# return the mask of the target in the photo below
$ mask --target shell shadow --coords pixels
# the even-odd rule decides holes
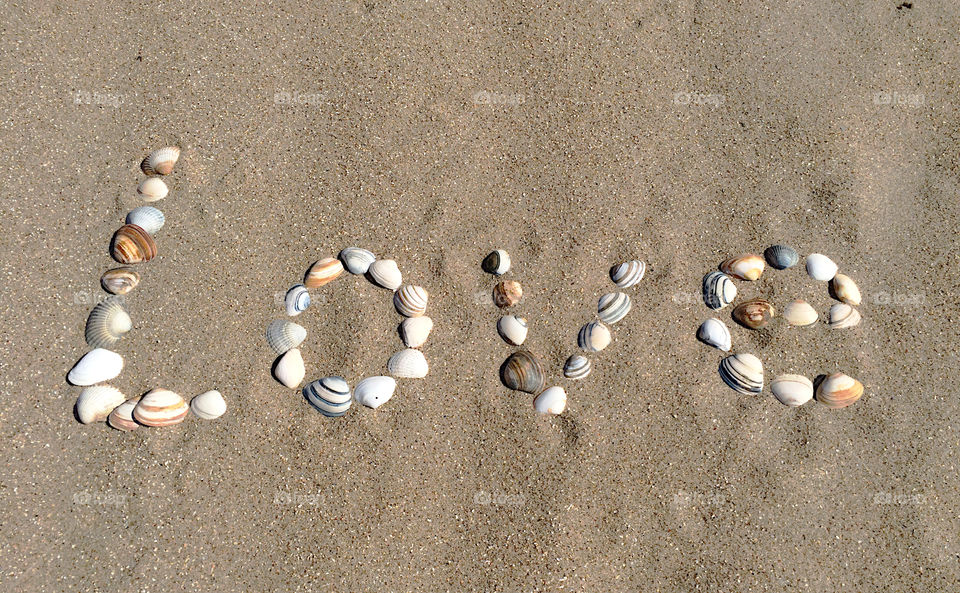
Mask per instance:
[[[271,374],[273,378],[279,382],[279,379],[276,374],[276,370],[285,353],[277,356],[271,367]]]
[[[820,401],[818,396],[819,394],[819,388],[822,383],[827,377],[827,375],[821,373],[815,377],[813,381],[814,395],[814,400]]]

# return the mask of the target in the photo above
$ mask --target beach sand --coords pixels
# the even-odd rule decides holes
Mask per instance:
[[[71,5],[4,3],[2,61],[0,276],[3,282],[0,421],[0,589],[11,591],[646,591],[948,591],[960,583],[960,404],[957,399],[960,187],[958,80],[960,9],[952,2],[714,5],[692,2],[572,3],[276,3],[183,2]],[[406,279],[428,289],[435,328],[423,350],[432,369],[424,380],[402,380],[394,398],[376,411],[357,406],[341,419],[326,419],[269,375],[274,356],[262,336],[267,323],[284,315],[280,298],[313,261],[355,245],[397,261]],[[157,259],[137,267],[144,279],[126,301],[136,328],[117,347],[127,366],[113,384],[131,397],[161,386],[187,396],[219,388],[230,406],[222,419],[126,433],[74,420],[78,389],[64,375],[86,351],[82,329],[110,260],[107,243],[137,199],[140,159],[168,144],[184,148],[169,184]],[[699,298],[701,277],[725,258],[776,244],[829,255],[863,290],[863,323],[856,329],[732,329],[735,348],[763,358],[768,388],[759,396],[740,395],[724,386],[715,370],[723,354],[695,341],[697,325],[712,315]],[[350,381],[384,372],[385,359],[401,346],[389,294],[358,277],[347,276],[313,293],[314,304],[303,316],[308,380],[339,373]],[[494,248],[508,249],[525,298],[515,311],[530,321],[526,347],[544,359],[548,384],[566,388],[570,403],[561,417],[537,416],[530,396],[503,388],[496,370],[512,349],[499,339],[481,258]],[[610,283],[609,266],[636,257],[650,265],[609,348],[595,355],[593,374],[578,383],[563,379],[559,369]],[[769,381],[780,372],[816,376],[839,370],[863,381],[865,397],[848,409],[782,406],[769,393]],[[804,297],[824,316],[832,300],[799,266],[739,285],[742,297],[767,296],[778,306]]]

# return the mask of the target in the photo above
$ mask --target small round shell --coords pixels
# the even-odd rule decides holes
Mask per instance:
[[[352,405],[352,395],[348,383],[341,377],[333,376],[323,378],[312,382],[303,388],[303,392],[305,397],[310,404],[322,414],[329,417],[342,417]]]
[[[296,284],[288,290],[285,296],[285,307],[286,313],[290,316],[296,316],[303,312],[310,306],[311,300],[310,294],[305,286],[301,284]]]
[[[861,314],[853,307],[844,303],[837,303],[832,306],[829,312],[829,327],[839,329],[854,327],[859,324],[861,320]]]
[[[722,379],[731,389],[744,394],[760,394],[763,389],[763,365],[757,357],[748,353],[739,353],[727,357],[722,360],[719,367],[719,373]]]
[[[608,328],[601,322],[595,320],[584,325],[580,330],[578,336],[578,344],[580,348],[590,352],[597,352],[602,350],[610,344],[611,340],[611,335]]]
[[[812,399],[814,394],[813,384],[808,378],[801,375],[789,374],[785,374],[776,377],[771,383],[770,388],[776,399],[785,405],[793,407],[800,406],[806,403]]]
[[[145,202],[156,202],[166,197],[169,192],[167,185],[160,177],[149,177],[141,182],[136,189],[138,194]]]
[[[107,417],[107,424],[113,428],[125,432],[134,430],[140,426],[133,418],[132,414],[135,407],[139,401],[141,397],[136,397],[127,400],[115,408]]]
[[[543,391],[535,398],[534,403],[535,410],[541,414],[550,414],[557,415],[562,413],[565,409],[567,401],[567,397],[565,392],[561,387],[553,386]]]
[[[126,224],[132,224],[140,227],[149,234],[152,235],[159,231],[164,226],[165,220],[165,215],[157,208],[150,206],[140,206],[130,211],[127,215],[125,220]]]
[[[167,175],[171,173],[180,155],[180,148],[176,147],[165,147],[152,152],[141,162],[141,170],[147,175]]]
[[[216,390],[210,390],[194,397],[190,403],[190,408],[194,415],[201,419],[212,420],[220,417],[226,412],[227,406],[222,394]]]
[[[419,348],[426,342],[433,328],[433,322],[431,318],[426,316],[407,318],[400,325],[399,330],[401,338],[406,346],[410,348]]]
[[[842,302],[852,306],[859,306],[861,303],[861,293],[855,282],[847,276],[841,273],[836,273],[831,282],[831,290],[833,295]]]
[[[727,353],[731,348],[731,335],[726,325],[720,319],[712,318],[704,321],[700,326],[697,332],[697,338],[702,342],[716,348]]]
[[[644,277],[646,269],[646,264],[638,260],[633,260],[613,266],[610,271],[610,279],[620,288],[628,288],[635,285]]]
[[[358,383],[354,390],[354,399],[359,403],[365,406],[375,409],[387,402],[394,394],[396,387],[396,382],[393,377],[385,376],[375,376],[364,379]]]
[[[127,293],[134,289],[139,283],[141,278],[139,273],[131,268],[125,267],[111,269],[105,272],[101,278],[101,285],[107,292],[117,295],[122,295]]]
[[[737,306],[734,310],[732,316],[741,325],[750,329],[759,329],[767,325],[771,319],[775,316],[775,310],[771,303],[762,299],[752,299]]]
[[[601,321],[610,324],[615,324],[626,316],[630,312],[632,304],[630,297],[626,294],[621,292],[604,294],[598,301],[598,315]]]
[[[101,348],[95,348],[84,355],[67,374],[67,381],[71,384],[77,386],[88,386],[107,381],[116,377],[122,372],[124,365],[123,357],[117,353]]]
[[[271,348],[278,354],[282,354],[300,345],[306,337],[306,330],[302,326],[284,319],[272,321],[268,326],[265,333],[266,339]]]
[[[428,299],[428,294],[426,290],[419,286],[406,284],[400,287],[394,294],[394,304],[397,312],[406,317],[419,317],[424,315],[426,311]]]
[[[521,350],[514,353],[502,364],[500,371],[501,379],[508,388],[534,394],[538,393],[543,389],[545,380],[542,366],[539,360],[529,352]]]
[[[846,407],[856,402],[862,397],[864,389],[863,385],[858,381],[842,373],[835,373],[825,378],[819,386],[816,396],[818,401],[830,408],[841,408]]]
[[[526,338],[528,333],[528,326],[525,318],[512,315],[507,315],[499,319],[497,323],[497,328],[498,332],[504,341],[509,344],[514,346],[518,346],[522,345]]]
[[[487,255],[482,261],[481,266],[485,272],[499,276],[509,271],[511,264],[511,260],[509,255],[505,250],[499,249]]]
[[[566,378],[577,380],[584,378],[590,374],[592,365],[590,360],[585,356],[578,354],[573,354],[564,362],[563,373]]]
[[[523,292],[520,283],[516,281],[503,281],[496,284],[493,290],[492,295],[493,300],[497,307],[502,308],[508,308],[514,306],[520,302]]]
[[[798,252],[789,246],[781,245],[774,245],[766,249],[764,253],[767,263],[776,269],[781,270],[789,268],[795,265],[799,262],[799,256]]]
[[[819,316],[816,311],[810,304],[803,300],[798,299],[785,306],[782,315],[785,320],[792,326],[807,326],[816,322]]]
[[[291,389],[297,388],[303,380],[305,376],[305,367],[301,352],[298,348],[292,348],[278,358],[274,366],[273,373],[276,379],[285,386]]]
[[[737,288],[730,278],[726,275],[718,271],[712,271],[704,276],[702,284],[702,293],[705,304],[712,309],[719,310],[733,302],[737,294]]]
[[[819,253],[815,253],[807,256],[805,265],[808,275],[812,278],[819,281],[829,281],[833,279],[838,270],[838,266],[828,257]]]
[[[154,258],[157,254],[157,247],[153,238],[143,229],[137,225],[125,224],[114,235],[111,241],[110,250],[111,256],[120,264],[133,264],[146,262]]]

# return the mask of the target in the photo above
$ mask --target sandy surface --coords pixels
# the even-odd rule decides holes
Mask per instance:
[[[960,12],[955,3],[916,0],[910,9],[891,1],[708,6],[694,2],[570,4],[408,2],[404,4],[268,2],[258,6],[185,2],[90,6],[3,2],[0,142],[2,337],[0,344],[0,589],[7,591],[947,591],[960,582],[960,405],[957,400],[960,185],[958,78]],[[272,379],[263,328],[283,311],[276,299],[316,260],[353,244],[397,260],[406,278],[428,288],[435,330],[424,350],[432,366],[425,381],[403,380],[394,399],[375,412],[357,407],[341,420],[326,419]],[[832,256],[864,291],[863,324],[855,330],[734,329],[735,347],[761,356],[768,374],[845,371],[863,381],[867,393],[857,405],[837,412],[815,403],[796,409],[726,389],[715,372],[721,356],[693,339],[708,311],[697,296],[702,276],[724,258],[779,242]],[[158,258],[140,267],[145,279],[127,301],[136,328],[118,347],[128,366],[114,384],[130,396],[159,385],[189,396],[217,387],[231,406],[223,419],[127,433],[76,423],[71,410],[80,389],[65,384],[64,375],[86,350],[82,325],[97,298],[110,236],[137,200],[138,163],[149,150],[169,143],[185,149],[164,201]],[[400,342],[387,293],[351,276],[314,292],[315,305],[303,316],[308,377],[376,375]],[[509,250],[526,295],[518,310],[532,325],[528,343],[570,397],[561,417],[537,417],[528,395],[507,391],[496,370],[511,350],[496,335],[497,312],[485,299],[494,281],[479,269],[480,258],[496,246]],[[558,370],[609,284],[609,265],[637,256],[651,267],[590,377],[574,384]],[[800,268],[741,284],[742,295],[807,299],[824,313],[832,301]]]

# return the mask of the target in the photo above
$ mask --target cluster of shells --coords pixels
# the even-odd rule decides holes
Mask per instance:
[[[704,302],[711,309],[719,311],[734,301],[738,292],[733,280],[754,281],[759,279],[765,268],[765,262],[777,270],[784,270],[799,264],[800,254],[789,246],[775,245],[765,249],[764,256],[748,254],[726,260],[719,267],[719,271],[711,271],[703,278],[702,289]],[[778,401],[789,406],[800,406],[814,399],[831,408],[843,408],[855,402],[863,395],[863,384],[843,373],[834,373],[824,378],[815,390],[813,381],[803,375],[785,374],[777,376],[770,384],[770,391]],[[827,282],[831,296],[838,301],[828,311],[827,323],[831,328],[840,329],[854,327],[860,323],[861,315],[856,308],[861,302],[861,295],[855,281],[840,272],[838,265],[825,255],[816,253],[806,256],[805,265],[808,275],[816,281]],[[746,351],[724,357],[717,369],[724,383],[737,392],[747,394],[761,394],[764,387],[763,366],[760,359]],[[766,299],[758,298],[741,303],[732,310],[732,319],[744,328],[756,330],[766,326],[777,316],[776,307]],[[702,323],[696,333],[699,340],[724,352],[730,352],[732,347],[731,334],[726,324],[718,318],[710,318]],[[797,299],[784,306],[781,316],[790,326],[805,327],[816,323],[821,316],[807,301]]]
[[[124,365],[123,357],[112,350],[126,333],[132,329],[132,321],[123,303],[125,296],[137,287],[142,277],[131,266],[149,261],[157,255],[157,246],[153,236],[165,225],[164,213],[152,206],[141,206],[129,211],[122,227],[115,232],[110,243],[110,253],[114,260],[124,266],[106,271],[101,278],[101,285],[111,296],[94,306],[86,322],[85,340],[92,349],[83,356],[68,373],[67,380],[72,385],[83,387],[76,402],[75,411],[78,419],[84,424],[103,421],[119,431],[130,431],[142,426],[160,427],[178,424],[185,419],[189,410],[202,419],[215,419],[226,412],[226,403],[219,391],[211,390],[194,397],[188,405],[179,394],[165,389],[153,389],[141,396],[129,398],[118,389],[106,383],[120,375]],[[161,177],[171,173],[180,155],[180,148],[166,147],[152,152],[141,162],[141,169],[148,177],[139,184],[136,192],[146,202],[156,202],[168,196],[168,187]]]
[[[393,292],[393,303],[398,313],[404,318],[399,327],[399,332],[405,347],[394,354],[387,360],[386,369],[389,374],[367,377],[359,381],[353,391],[342,376],[328,376],[308,383],[302,390],[305,399],[322,414],[329,417],[343,416],[350,408],[354,400],[367,407],[376,408],[391,399],[396,389],[396,378],[418,379],[427,376],[429,369],[427,361],[420,349],[426,342],[433,328],[433,321],[425,315],[428,301],[428,292],[420,286],[403,283],[402,275],[396,262],[390,259],[377,259],[373,252],[352,246],[341,251],[337,258],[324,258],[312,264],[306,272],[302,283],[296,284],[287,291],[283,302],[288,317],[298,316],[311,305],[310,289],[320,288],[342,276],[345,270],[354,275],[364,275],[375,285]],[[307,335],[306,328],[288,319],[279,319],[270,323],[266,330],[266,339],[269,345],[278,355],[273,367],[273,374],[277,381],[291,389],[298,389],[306,375],[305,363],[299,347]]]

